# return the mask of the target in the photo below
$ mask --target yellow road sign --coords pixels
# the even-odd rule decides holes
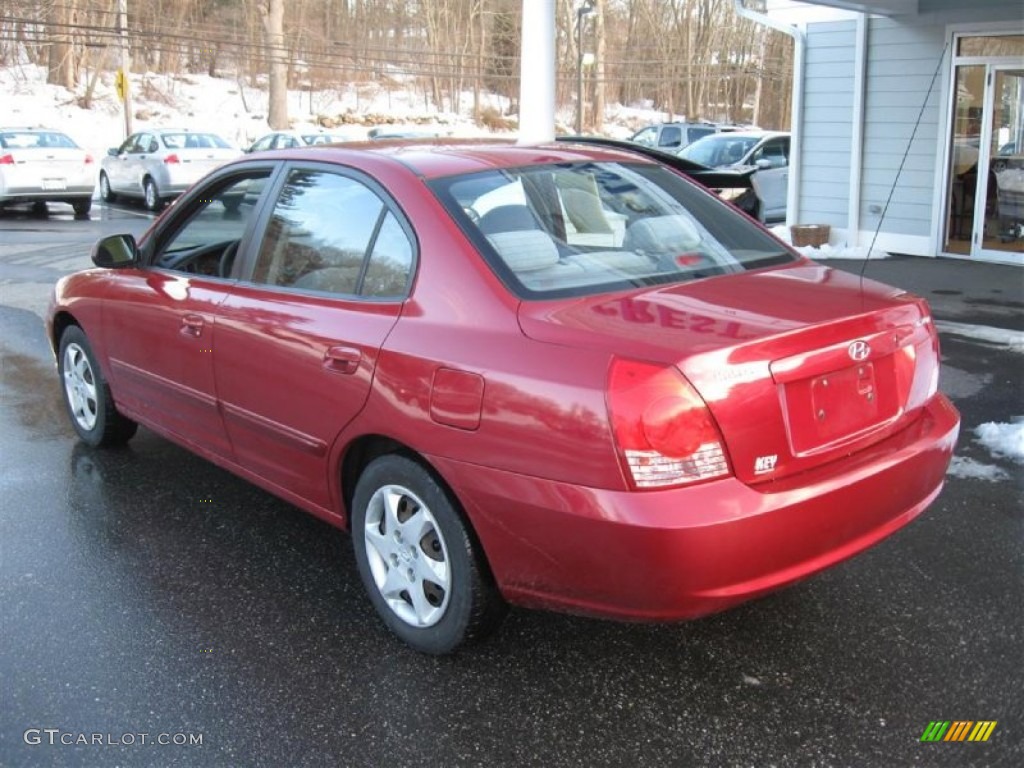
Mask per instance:
[[[129,86],[129,81],[123,69],[118,69],[115,78],[115,87],[117,95],[120,101],[124,103]]]

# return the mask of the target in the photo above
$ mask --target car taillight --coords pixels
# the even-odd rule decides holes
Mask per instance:
[[[85,157],[84,161],[85,165],[89,165],[94,163],[94,159],[93,158],[90,154],[86,154]]]
[[[12,165],[15,163],[13,155],[9,154],[0,155],[0,165]]]
[[[630,481],[637,490],[683,485],[729,475],[731,471],[725,453],[723,439],[706,404],[693,387],[677,369],[617,358],[610,367],[607,400],[613,433]]]
[[[175,164],[180,163],[179,157],[175,154],[171,154],[164,158],[163,162],[166,164]]]

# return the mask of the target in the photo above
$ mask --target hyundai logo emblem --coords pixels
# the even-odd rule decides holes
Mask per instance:
[[[859,362],[867,359],[871,351],[869,344],[861,339],[850,344],[848,348],[849,357],[854,361]]]

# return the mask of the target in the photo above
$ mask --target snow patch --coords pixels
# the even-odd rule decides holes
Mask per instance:
[[[976,439],[994,455],[998,457],[1003,457],[1024,464],[1024,416],[1018,416],[1010,423],[989,422],[978,426],[975,430]]]
[[[978,479],[993,482],[998,482],[1009,478],[1006,471],[997,466],[982,463],[966,457],[954,456],[946,474],[952,477],[963,479]]]
[[[868,247],[862,246],[833,245],[827,243],[819,247],[811,246],[796,247],[795,250],[806,257],[817,261],[833,259],[857,259],[862,260],[869,259],[874,260],[891,258],[889,253],[876,248],[870,250],[870,255]],[[775,236],[792,246],[791,233],[789,227],[784,225],[778,225],[769,229]]]

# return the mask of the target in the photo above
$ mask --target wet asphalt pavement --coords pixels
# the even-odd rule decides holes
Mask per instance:
[[[40,318],[53,276],[88,264],[87,247],[100,231],[141,231],[147,220],[134,212],[98,209],[91,222],[0,216],[0,766],[405,766],[410,765],[565,766],[1014,766],[1024,764],[1024,512],[1024,468],[992,456],[972,438],[975,425],[1021,414],[1021,353],[960,338],[943,338],[944,386],[965,418],[958,454],[1002,471],[1002,481],[952,478],[924,517],[859,557],[784,591],[708,619],[677,625],[620,624],[515,609],[494,639],[451,658],[433,658],[410,652],[382,628],[363,596],[347,536],[143,429],[125,450],[94,451],[77,442],[66,420]],[[997,720],[988,743],[920,743],[922,732],[932,720]]]

